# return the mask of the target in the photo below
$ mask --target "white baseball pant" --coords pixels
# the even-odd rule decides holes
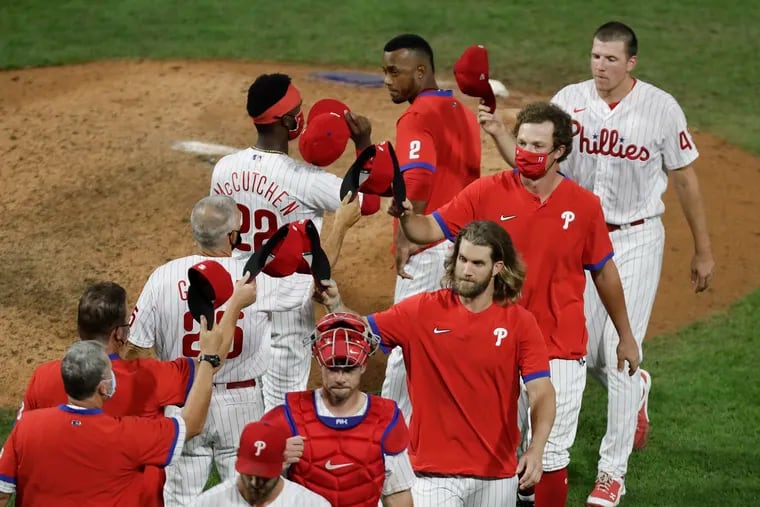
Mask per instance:
[[[295,310],[272,313],[271,354],[270,366],[264,374],[262,380],[265,412],[284,403],[286,393],[306,390],[311,366],[311,349],[306,340],[314,329],[314,308],[310,300],[303,306]]]
[[[236,456],[243,427],[250,422],[259,420],[264,414],[262,391],[257,381],[257,386],[232,389],[227,389],[225,384],[214,384],[207,419],[202,433],[186,442],[181,456],[171,465],[165,468],[166,480],[164,487],[164,501],[166,507],[179,507],[189,505],[203,490],[208,480],[211,470],[212,462],[215,463],[222,482],[236,476],[235,467]]]
[[[437,245],[411,256],[405,267],[406,272],[413,276],[412,280],[397,277],[395,289],[394,303],[416,294],[441,288],[441,281],[445,273],[444,262],[453,249],[453,243],[445,241]],[[408,424],[410,420],[412,409],[409,399],[403,354],[399,346],[392,350],[387,359],[386,371],[381,393],[383,397],[393,399],[398,405]]]
[[[418,475],[417,479],[412,488],[412,494],[415,507],[514,507],[516,503],[518,480],[516,476],[500,479],[490,479],[455,476],[436,476]]]
[[[545,447],[542,461],[545,472],[560,470],[567,467],[570,462],[570,455],[569,451],[573,444],[576,436],[580,412],[586,380],[586,360],[550,359],[551,381],[556,393],[556,416]],[[521,383],[521,393],[518,403],[518,421],[522,437],[520,449],[520,455],[529,447],[531,435],[530,426],[530,414],[528,394],[525,385]]]
[[[589,336],[587,361],[590,373],[606,387],[608,392],[607,429],[601,443],[598,470],[616,477],[626,476],[628,459],[632,449],[643,386],[640,375],[629,376],[627,372],[618,372],[616,351],[619,337],[599,297],[591,278],[587,276],[585,299],[585,311]],[[642,345],[650,317],[661,273],[665,234],[663,224],[658,216],[640,225],[610,232],[615,254],[614,259],[620,274],[631,327],[639,348],[640,356],[643,360]]]

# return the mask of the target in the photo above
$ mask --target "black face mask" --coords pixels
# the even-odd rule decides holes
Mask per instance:
[[[240,230],[236,230],[229,233],[228,236],[234,233],[236,233],[236,238],[234,242],[231,242],[231,249],[233,250],[240,246],[242,243],[242,236],[240,232]]]

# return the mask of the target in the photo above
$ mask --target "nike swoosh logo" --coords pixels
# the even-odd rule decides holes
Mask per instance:
[[[450,329],[440,329],[436,327],[433,331],[436,335],[437,334],[447,333],[451,331]]]
[[[325,468],[330,471],[335,470],[353,465],[355,463],[349,462],[351,463],[334,464],[333,465],[329,459],[325,464]]]
[[[583,107],[585,108],[574,108],[573,111],[574,113],[578,113],[583,111],[587,108]]]
[[[501,221],[506,221],[511,220],[518,217],[516,215],[512,215],[504,216],[506,215],[501,215],[500,218]]]

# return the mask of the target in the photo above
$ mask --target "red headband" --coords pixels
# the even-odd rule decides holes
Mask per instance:
[[[282,98],[269,108],[257,116],[253,117],[253,122],[256,124],[271,124],[277,122],[281,117],[289,112],[299,105],[302,101],[300,92],[290,83],[285,95]]]

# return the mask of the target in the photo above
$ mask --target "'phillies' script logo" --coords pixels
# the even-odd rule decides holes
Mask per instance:
[[[624,139],[620,137],[620,133],[615,129],[610,130],[603,128],[599,134],[593,134],[592,139],[584,135],[585,128],[577,120],[573,120],[573,136],[580,135],[579,147],[581,152],[591,154],[599,154],[632,160],[638,160],[645,161],[650,158],[650,152],[643,146],[640,147],[634,144],[624,144]]]

